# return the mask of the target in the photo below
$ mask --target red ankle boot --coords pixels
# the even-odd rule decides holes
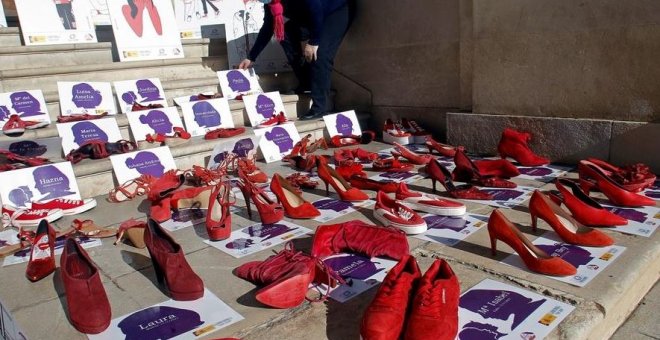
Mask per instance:
[[[80,332],[90,334],[97,334],[107,329],[111,321],[111,308],[96,265],[89,257],[86,251],[72,237],[68,237],[65,244],[60,260],[61,277],[66,297],[69,319],[72,325]]]
[[[494,160],[490,159],[483,160],[476,160],[473,162],[481,175],[484,176],[494,176],[504,178],[511,178],[520,175],[518,168],[506,159],[498,159]]]
[[[145,230],[144,239],[152,261],[158,282],[166,285],[172,299],[183,301],[195,300],[201,298],[204,293],[204,285],[202,280],[192,269],[186,260],[185,255],[180,245],[153,219],[149,219]]]
[[[531,135],[528,133],[521,132],[508,128],[503,131],[498,147],[498,152],[502,158],[510,157],[514,159],[523,166],[539,166],[549,164],[550,160],[544,157],[535,154],[529,147],[527,143],[531,139]]]
[[[428,339],[441,340],[455,340],[458,330],[458,307],[460,292],[460,287],[458,279],[449,265],[445,260],[440,259],[435,261],[420,280],[412,305],[410,314],[408,317],[404,340],[424,340]]]
[[[361,325],[360,334],[363,340],[372,340],[399,339],[403,329],[406,317],[407,308],[415,287],[421,276],[420,270],[414,257],[407,255],[396,265],[389,271],[378,291],[374,299],[365,311]]]
[[[318,227],[314,235],[312,248],[311,252],[312,256],[323,258],[335,254],[342,252],[353,252],[362,254],[371,257],[383,256],[398,260],[409,254],[409,248],[407,239],[405,233],[395,228],[370,225],[358,220],[353,220],[344,223],[331,225],[323,225]]]

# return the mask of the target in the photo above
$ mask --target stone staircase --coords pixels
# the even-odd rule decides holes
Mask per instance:
[[[227,59],[224,41],[204,39],[182,40],[186,58],[118,63],[113,55],[113,43],[109,41],[90,44],[74,44],[43,46],[21,46],[20,30],[16,27],[0,28],[0,93],[26,89],[42,89],[51,118],[55,122],[60,110],[56,81],[112,81],[154,77],[161,79],[169,105],[174,106],[173,98],[205,92],[219,92],[217,71],[227,69]],[[117,185],[109,159],[99,160],[85,160],[73,166],[83,198],[105,194]],[[205,165],[214,147],[219,143],[239,139],[242,135],[229,139],[207,141],[200,137],[193,137],[190,141],[170,148],[178,167],[184,169],[196,164]],[[260,84],[265,91],[277,91],[286,92],[296,85],[295,77],[289,73],[260,76]],[[45,128],[29,131],[19,138],[0,135],[0,142],[47,138],[59,136],[54,123]],[[299,111],[309,107],[309,99],[295,95],[281,95],[289,117],[296,117]],[[300,136],[310,133],[317,137],[323,136],[325,124],[321,121],[295,121]],[[239,101],[229,101],[235,126],[244,126],[247,119],[243,103]],[[132,140],[126,115],[115,115],[123,138]],[[249,127],[245,135],[253,133]],[[63,161],[63,157],[51,161]],[[104,36],[102,40],[111,40]]]

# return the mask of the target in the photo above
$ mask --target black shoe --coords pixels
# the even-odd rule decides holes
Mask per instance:
[[[310,120],[322,118],[325,115],[322,113],[310,111],[307,114],[299,118],[301,120]]]

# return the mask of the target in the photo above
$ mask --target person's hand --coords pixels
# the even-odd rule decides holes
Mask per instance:
[[[306,44],[304,49],[303,52],[305,59],[308,62],[315,61],[317,58],[317,54],[318,46],[314,45]]]
[[[251,66],[252,62],[250,59],[245,59],[239,64],[238,68],[241,69],[247,69]]]

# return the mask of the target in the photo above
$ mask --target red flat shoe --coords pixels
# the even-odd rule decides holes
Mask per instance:
[[[551,256],[536,246],[523,235],[514,224],[509,221],[497,208],[491,214],[488,223],[488,230],[491,242],[492,255],[495,256],[497,251],[496,245],[497,239],[510,246],[520,257],[529,270],[534,272],[546,275],[557,276],[567,276],[574,275],[578,272],[575,267],[561,258]]]
[[[394,142],[394,149],[398,152],[399,156],[406,158],[410,163],[417,165],[425,165],[435,158],[434,157],[426,154],[422,155],[415,153],[411,151],[407,148],[398,143]],[[393,154],[394,156],[394,151]]]
[[[451,178],[451,173],[441,164],[436,160],[434,160],[425,167],[426,172],[432,180],[433,188],[433,192],[436,192],[436,182],[440,182],[448,193],[455,198],[481,200],[492,200],[493,196],[491,194],[482,191],[468,184],[459,186],[455,186]]]
[[[26,268],[26,277],[32,282],[39,281],[55,271],[55,261],[54,246],[56,235],[55,231],[46,220],[41,220],[37,228],[30,253],[30,258]]]
[[[245,128],[243,127],[237,127],[233,128],[220,128],[210,131],[205,134],[204,139],[209,140],[223,138],[228,138],[239,135],[245,132]]]
[[[535,154],[529,147],[527,143],[531,138],[531,134],[521,132],[508,128],[503,131],[498,147],[498,152],[502,159],[503,158],[510,157],[516,160],[520,165],[527,166],[539,166],[549,164],[550,160],[544,157]]]
[[[510,181],[494,176],[488,176],[481,174],[479,168],[473,163],[471,159],[466,156],[464,152],[458,150],[455,155],[454,160],[456,166],[452,174],[454,180],[473,184],[486,187],[505,188],[514,188],[518,185]]]
[[[592,189],[597,188],[615,205],[627,207],[656,206],[655,200],[626,190],[621,186],[605,174],[603,170],[595,164],[582,159],[578,165],[578,170],[580,186],[587,196]]]
[[[340,175],[336,171],[325,164],[318,164],[318,176],[322,179],[326,186],[326,196],[329,196],[329,184],[333,187],[342,201],[363,201],[370,198],[363,192],[356,188],[354,188]]]
[[[408,241],[404,232],[398,229],[390,227],[378,226],[367,224],[359,220],[353,220],[342,223],[330,225],[323,225],[319,226],[314,234],[311,252],[312,256],[324,258],[331,255],[345,252],[349,252],[361,254],[371,257],[377,257],[384,256],[395,260],[399,260],[409,254],[409,248]]]
[[[434,150],[442,156],[449,157],[454,157],[457,150],[464,150],[464,146],[459,146],[457,147],[446,144],[440,143],[434,140],[431,136],[427,136],[426,139],[425,144],[429,150],[429,154],[432,154]]]
[[[601,168],[604,174],[611,178],[625,189],[632,192],[638,192],[653,185],[656,179],[656,175],[652,173],[647,165],[640,163],[622,167],[618,167],[600,159],[593,158],[589,158],[586,160]]]
[[[537,228],[537,218],[541,218],[559,235],[561,239],[567,243],[591,247],[603,247],[612,245],[614,242],[610,237],[600,231],[585,226],[580,223],[562,209],[549,198],[536,189],[530,198],[529,209],[532,220],[532,228],[535,232]]]
[[[350,178],[350,183],[352,187],[362,190],[382,191],[386,193],[392,193],[396,192],[397,188],[397,183],[393,182],[383,182],[370,179],[364,176],[356,175],[352,175]]]
[[[273,192],[284,209],[284,214],[288,217],[296,219],[311,219],[320,216],[320,212],[310,203],[305,200],[301,195],[296,192],[294,187],[278,174],[274,174],[270,184],[271,191]]]
[[[582,191],[576,183],[567,179],[556,179],[555,184],[561,196],[550,196],[558,205],[563,202],[577,221],[588,226],[599,226],[604,227],[611,226],[628,225],[628,220],[615,214],[604,208]],[[570,192],[565,186],[571,187]]]

